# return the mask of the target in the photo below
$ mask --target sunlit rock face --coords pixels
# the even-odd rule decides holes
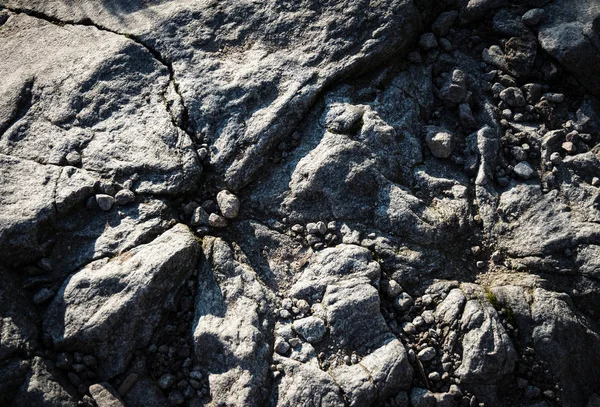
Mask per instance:
[[[596,1],[531,0],[229,1],[132,1],[0,0],[0,274],[0,406],[474,406],[600,406],[600,285],[600,83],[594,69],[600,64],[600,6]]]

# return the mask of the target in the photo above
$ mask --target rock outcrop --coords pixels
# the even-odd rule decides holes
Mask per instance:
[[[600,404],[600,80],[600,6],[597,0],[446,0],[150,1],[0,0],[0,293],[0,406],[356,406],[594,407]]]

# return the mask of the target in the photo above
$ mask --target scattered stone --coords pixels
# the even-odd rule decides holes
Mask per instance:
[[[193,226],[198,226],[202,225],[203,226],[210,225],[210,221],[209,220],[210,218],[207,212],[200,206],[199,206],[194,209],[194,210],[191,217],[190,224]]]
[[[323,338],[327,330],[326,326],[323,320],[316,317],[311,316],[305,318],[299,319],[293,322],[293,329],[304,339],[308,342],[312,344],[320,342]]]
[[[34,295],[33,300],[34,304],[39,305],[43,304],[47,302],[52,299],[55,295],[55,291],[49,288],[43,288],[40,290]]]
[[[432,25],[432,29],[433,33],[438,37],[445,37],[449,32],[452,27],[458,16],[458,12],[454,10],[444,12],[439,15]]]
[[[523,14],[522,19],[523,23],[528,26],[531,27],[538,25],[542,20],[545,14],[544,10],[540,8],[533,8],[535,9],[530,9],[530,10]]]
[[[489,48],[484,48],[482,52],[482,57],[483,61],[500,69],[506,72],[508,69],[504,53],[498,45],[493,45]]]
[[[131,203],[135,201],[135,195],[131,190],[127,189],[123,189],[119,191],[115,194],[114,200],[115,198],[115,203],[120,206],[125,205]]]
[[[240,202],[237,196],[226,190],[221,190],[217,195],[217,203],[220,210],[223,216],[228,219],[233,219],[237,217],[239,212],[240,206]]]
[[[546,93],[541,96],[548,101],[556,104],[561,103],[565,100],[565,95],[561,93]]]
[[[290,349],[290,345],[282,338],[278,338],[275,340],[275,344],[274,348],[277,353],[281,355],[285,355]]]
[[[83,363],[87,366],[94,368],[97,366],[97,358],[92,355],[84,355],[82,359]]]
[[[89,387],[89,393],[96,403],[97,407],[125,407],[125,405],[118,395],[114,390],[110,384],[106,383],[98,383],[100,384],[95,384]]]
[[[407,334],[413,335],[417,333],[418,332],[414,324],[409,322],[407,322],[402,324],[402,330]]]
[[[118,389],[118,394],[121,396],[125,396],[133,385],[138,379],[138,374],[134,373],[130,373],[121,384]]]
[[[99,208],[104,211],[108,211],[111,209],[115,202],[115,200],[112,196],[104,194],[97,194],[95,197],[96,202]]]
[[[408,294],[405,292],[401,292],[394,300],[394,307],[399,311],[406,311],[412,306],[414,302],[412,297]]]
[[[577,149],[574,143],[570,141],[569,141],[562,143],[561,147],[567,154],[572,155],[576,153],[577,151]]]
[[[173,386],[176,382],[176,377],[170,374],[164,374],[159,378],[158,383],[158,385],[163,389],[167,389]]]
[[[473,115],[472,111],[468,103],[461,103],[459,106],[459,119],[462,126],[467,130],[474,130],[477,126],[477,122]]]
[[[227,219],[215,213],[211,213],[208,220],[209,226],[216,228],[223,228],[228,226]]]
[[[190,379],[192,379],[200,381],[204,377],[200,371],[198,370],[192,370],[190,373]]]
[[[306,225],[306,229],[309,234],[325,234],[327,231],[327,227],[325,223],[321,221],[314,223],[309,223]]]
[[[436,356],[436,352],[434,348],[432,347],[427,347],[423,349],[416,355],[422,361],[426,362],[430,361]]]
[[[522,37],[513,37],[508,40],[505,45],[505,59],[507,64],[507,68],[510,73],[519,78],[528,76],[534,67],[537,51],[537,41],[535,37],[526,36]],[[512,81],[510,85],[505,86],[516,87],[516,82]]]
[[[428,374],[428,379],[433,382],[435,383],[440,381],[441,379],[441,377],[439,373],[435,371]]]
[[[447,39],[446,38],[442,38],[438,40],[439,44],[439,45],[442,50],[448,53],[450,53],[453,49],[452,43]]]
[[[522,107],[527,104],[521,89],[514,87],[509,87],[500,92],[499,97],[510,106],[515,107]]]
[[[421,388],[413,387],[410,393],[410,400],[412,407],[434,407],[436,403],[436,400],[432,392],[426,389]]]
[[[537,397],[541,394],[541,390],[538,387],[529,385],[525,389],[525,397],[529,399],[532,399]]]
[[[185,402],[185,398],[183,394],[178,390],[174,390],[169,393],[168,399],[169,401],[172,405],[180,405],[184,403]]]
[[[526,100],[530,105],[534,105],[539,102],[542,96],[543,90],[543,86],[539,84],[535,83],[529,83],[522,86],[522,89],[525,95]]]
[[[561,155],[557,152],[555,152],[550,155],[550,160],[552,164],[557,165],[561,164],[562,163],[562,159]]]
[[[72,356],[70,354],[62,352],[57,355],[56,362],[56,367],[62,370],[70,370],[72,366],[73,360]]]
[[[527,158],[527,152],[522,147],[518,146],[515,146],[511,148],[511,153],[515,159],[516,160],[520,162],[521,161],[525,161]]]
[[[465,98],[467,94],[466,78],[464,72],[458,69],[455,69],[452,74],[451,78],[446,83],[440,90],[440,98],[452,104],[458,104],[462,102]]]
[[[428,147],[435,158],[448,158],[452,154],[454,146],[454,136],[445,129],[433,126],[425,126],[426,136],[425,136]]]
[[[463,396],[463,394],[459,387],[455,384],[451,384],[453,385],[450,385],[448,393],[449,393],[456,398],[459,398]]]
[[[67,163],[72,166],[77,166],[82,163],[81,162],[81,156],[78,152],[74,151],[67,153],[66,159]]]
[[[515,166],[513,170],[515,174],[521,178],[526,180],[531,178],[535,176],[536,172],[535,169],[527,162],[523,161],[521,162],[520,162],[516,165]]]
[[[413,63],[416,64],[418,64],[422,63],[422,59],[420,53],[416,51],[411,51],[407,56],[408,60]]]
[[[419,40],[419,45],[424,51],[428,51],[437,47],[438,45],[435,35],[432,33],[426,33],[422,34]]]
[[[387,280],[383,285],[384,290],[387,295],[391,298],[394,298],[403,291],[403,289],[400,284],[399,284],[394,280]]]

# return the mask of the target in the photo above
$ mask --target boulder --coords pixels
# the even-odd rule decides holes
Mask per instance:
[[[44,318],[44,331],[49,334],[57,348],[94,354],[98,359],[98,377],[108,379],[122,372],[130,361],[135,349],[148,345],[154,331],[161,320],[163,310],[173,302],[178,289],[193,272],[199,255],[199,246],[194,237],[186,226],[177,225],[148,244],[138,246],[112,259],[102,259],[91,263],[67,279],[48,308]]]

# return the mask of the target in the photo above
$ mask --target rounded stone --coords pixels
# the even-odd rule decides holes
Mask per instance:
[[[423,50],[427,51],[436,48],[438,44],[435,35],[432,33],[426,33],[420,36],[419,45]]]
[[[523,161],[521,162],[520,162],[515,166],[513,170],[515,174],[521,178],[526,180],[532,178],[535,174],[536,172],[534,168],[528,163],[524,161]]]
[[[223,217],[215,213],[211,213],[209,217],[209,225],[212,227],[219,228],[223,228],[227,226],[227,220]]]
[[[525,98],[520,88],[514,87],[510,87],[501,91],[499,95],[500,99],[512,107],[523,107],[527,104]]]
[[[426,140],[427,144],[432,154],[437,158],[446,158],[450,156],[453,150],[454,138],[452,134],[446,131],[430,131],[427,133]]]
[[[79,165],[81,162],[81,156],[78,152],[74,151],[69,153],[68,153],[66,157],[66,160],[69,165],[74,166]]]
[[[223,216],[228,219],[233,219],[237,217],[239,213],[240,206],[240,202],[237,196],[226,190],[221,190],[217,195],[217,204]]]
[[[100,209],[104,211],[108,211],[111,209],[115,202],[115,200],[112,196],[104,194],[98,194],[95,196],[96,202],[97,204]]]
[[[423,349],[417,354],[418,359],[422,361],[429,361],[433,359],[436,355],[436,350],[432,347],[427,347]]]
[[[319,318],[311,316],[294,321],[293,325],[293,329],[305,340],[310,343],[316,343],[320,342],[323,338],[325,334],[327,329],[325,324],[323,320]]]
[[[123,189],[119,191],[118,191],[115,196],[115,203],[120,206],[122,205],[126,205],[127,204],[135,201],[135,195],[131,190],[127,189]]]
[[[170,374],[164,374],[159,378],[158,383],[159,387],[163,389],[167,389],[171,387],[175,384],[176,380],[176,377]]]

